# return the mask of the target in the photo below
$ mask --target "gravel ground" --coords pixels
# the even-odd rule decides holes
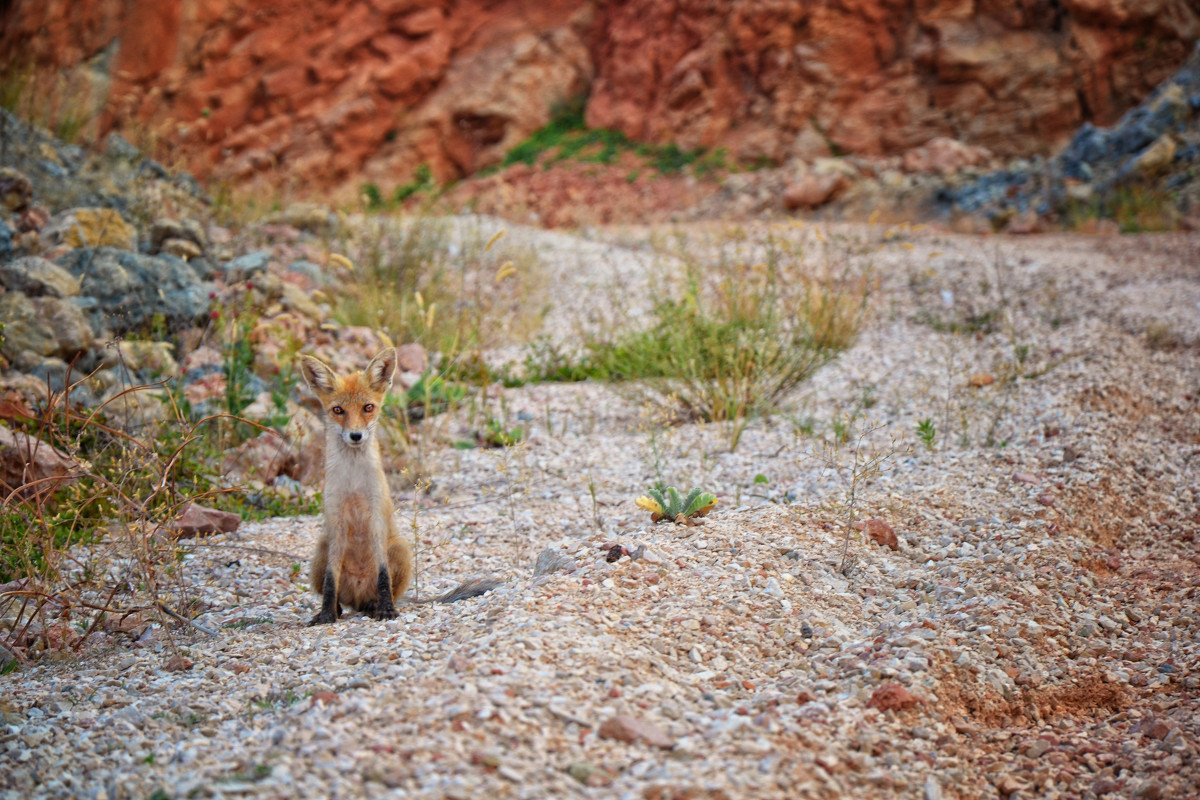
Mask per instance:
[[[500,575],[504,586],[483,597],[448,605],[408,605],[388,623],[352,616],[329,628],[303,627],[318,607],[304,568],[320,523],[315,518],[270,520],[200,544],[185,562],[203,602],[196,621],[216,631],[176,630],[179,655],[154,627],[135,646],[113,644],[73,663],[45,661],[1,678],[0,797],[524,797],[670,798],[815,797],[1187,798],[1199,796],[1200,586],[1200,236],[992,239],[846,229],[872,243],[880,284],[859,343],[806,387],[792,408],[749,427],[733,453],[723,426],[684,425],[650,433],[641,408],[606,385],[540,385],[502,391],[504,413],[528,431],[525,446],[503,450],[433,449],[423,465],[434,485],[419,507],[403,495],[400,524],[419,533],[420,595],[431,596],[472,575]],[[839,571],[849,480],[812,455],[840,416],[852,412],[887,425],[864,439],[861,452],[889,452],[884,473],[859,488],[853,510],[895,531],[897,550],[854,535],[852,570]],[[659,477],[716,491],[721,503],[701,526],[651,525],[632,500]],[[645,257],[647,232],[594,230],[562,280],[603,281],[604,270]],[[914,426],[927,418],[937,427],[932,449],[917,440]],[[468,421],[443,418],[438,435],[459,439]],[[844,444],[834,457],[851,462],[856,449]]]

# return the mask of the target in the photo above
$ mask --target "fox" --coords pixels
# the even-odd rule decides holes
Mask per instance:
[[[308,625],[332,624],[340,618],[342,605],[380,621],[397,618],[396,600],[402,598],[413,578],[413,553],[409,542],[398,533],[393,506],[380,455],[376,432],[382,406],[396,374],[398,356],[394,347],[387,347],[373,357],[363,372],[340,375],[314,355],[301,356],[301,373],[322,407],[325,417],[325,478],[323,498],[323,527],[311,564],[311,587],[321,598],[321,608]],[[423,602],[450,602],[476,596],[496,587],[499,582],[489,578],[465,582],[444,596]]]

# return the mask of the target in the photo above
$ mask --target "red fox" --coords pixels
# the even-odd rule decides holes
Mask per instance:
[[[397,368],[397,351],[389,346],[374,357],[363,372],[340,377],[318,358],[302,356],[301,371],[326,413],[324,523],[311,566],[311,586],[322,599],[321,610],[308,624],[331,624],[339,618],[342,604],[376,619],[394,619],[397,615],[394,602],[409,586],[413,573],[413,555],[409,542],[399,535],[393,515],[393,507],[375,436],[380,410]],[[462,585],[435,601],[449,602],[481,594],[499,584],[493,580],[476,580]]]

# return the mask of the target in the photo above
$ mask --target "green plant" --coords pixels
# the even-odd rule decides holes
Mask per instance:
[[[863,491],[886,468],[888,463],[899,451],[894,439],[889,439],[886,445],[873,444],[874,434],[886,428],[886,423],[868,423],[862,417],[854,416],[847,423],[852,432],[845,440],[826,440],[815,444],[805,455],[838,475],[843,480],[844,494],[837,510],[842,518],[843,535],[839,571],[846,576],[853,570],[855,560],[849,550],[850,541],[855,532],[854,524],[859,514]]]
[[[635,503],[638,507],[650,512],[652,521],[657,522],[665,519],[680,524],[691,524],[695,518],[706,516],[716,505],[718,501],[716,496],[699,488],[692,488],[685,497],[673,486],[669,486],[664,489],[655,487],[648,489],[646,494],[636,499]]]
[[[613,380],[641,380],[640,387],[691,418],[730,423],[730,446],[735,447],[749,419],[777,406],[783,398],[855,341],[869,291],[868,277],[847,263],[818,277],[805,264],[801,245],[770,232],[764,239],[748,241],[766,255],[764,262],[748,263],[737,255],[738,246],[750,237],[737,230],[720,242],[715,264],[694,259],[691,247],[678,252],[685,265],[681,289],[672,292],[669,281],[659,281],[648,328],[618,335],[614,341],[588,341],[590,367]]]
[[[925,445],[927,449],[933,450],[936,439],[936,428],[935,424],[931,418],[925,418],[917,423],[916,429],[919,440]]]
[[[422,163],[415,169],[413,181],[400,186],[394,192],[393,199],[395,203],[400,204],[418,194],[434,188],[435,184],[430,166],[426,163]]]
[[[523,429],[519,427],[508,429],[501,420],[494,418],[489,418],[486,422],[484,430],[478,435],[479,446],[492,448],[499,447],[509,447],[523,441],[524,437]]]

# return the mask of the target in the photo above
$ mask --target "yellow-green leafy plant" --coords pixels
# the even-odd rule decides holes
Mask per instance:
[[[694,519],[707,515],[717,504],[718,500],[716,496],[699,488],[692,488],[685,497],[673,486],[669,486],[664,489],[653,487],[635,501],[638,507],[650,512],[652,521],[670,520],[678,524],[695,524]]]

